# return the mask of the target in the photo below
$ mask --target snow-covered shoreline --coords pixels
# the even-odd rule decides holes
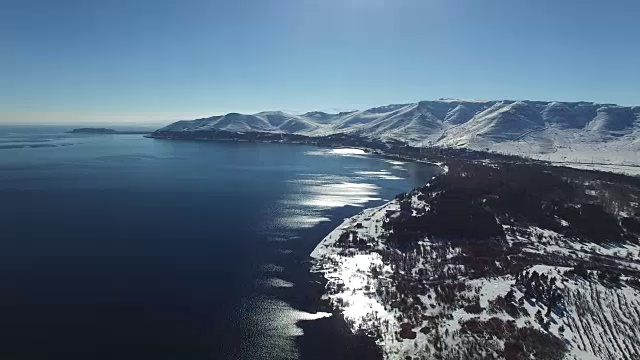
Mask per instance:
[[[338,253],[339,249],[333,247],[344,230],[351,228],[360,222],[362,228],[367,228],[372,226],[378,226],[375,232],[368,234],[374,236],[382,234],[377,229],[381,230],[381,223],[387,211],[395,212],[400,210],[400,206],[397,200],[395,199],[382,205],[364,210],[358,214],[346,219],[337,227],[321,240],[311,253],[310,257],[316,261],[320,260],[326,255]],[[437,166],[442,170],[442,174],[446,174],[449,170],[448,166],[442,162],[435,162],[415,160],[378,152],[375,154],[399,160],[418,162]],[[377,225],[371,223],[374,218],[378,221]],[[370,151],[372,149],[362,149]]]
[[[363,220],[369,217],[379,214],[387,209],[394,208],[395,200],[392,200],[380,206],[366,209],[360,213],[344,220],[341,224],[329,233],[314,249],[310,255],[310,257],[316,260],[321,260],[324,256],[335,254],[339,252],[339,249],[332,246],[335,245],[343,231],[352,227],[359,222],[362,222],[363,226],[367,228],[369,221]]]
[[[383,205],[368,209],[346,220],[339,226],[327,235],[316,247],[310,255],[314,260],[313,272],[322,273],[327,281],[326,290],[323,298],[328,299],[334,309],[339,310],[353,332],[361,331],[378,338],[376,342],[387,359],[393,355],[409,354],[411,345],[408,341],[398,341],[395,334],[400,330],[400,323],[396,320],[394,312],[386,309],[384,302],[375,295],[375,284],[372,269],[376,267],[382,267],[382,274],[391,272],[391,268],[384,268],[382,258],[375,250],[367,251],[359,251],[355,249],[344,249],[338,246],[341,235],[347,231],[356,231],[359,236],[379,236],[382,232],[381,226],[387,211],[395,211],[399,209],[398,200],[393,200]]]
[[[390,214],[399,214],[401,210],[400,200],[394,199],[382,205],[364,210],[358,214],[346,219],[326,236],[314,249],[310,255],[313,260],[312,272],[321,273],[327,281],[326,291],[322,298],[329,300],[332,307],[340,312],[353,332],[363,332],[377,339],[376,343],[380,348],[385,359],[402,359],[412,355],[419,356],[428,340],[426,334],[418,332],[414,339],[401,339],[397,335],[402,329],[403,323],[398,320],[399,310],[389,308],[387,303],[376,294],[376,288],[379,282],[391,276],[394,270],[383,262],[381,253],[388,250],[383,240],[385,231],[382,226]],[[341,237],[347,233],[366,240],[374,248],[363,250],[340,246]],[[442,168],[445,174],[448,170],[447,166],[441,163],[434,163]],[[413,205],[422,206],[414,196]],[[422,325],[427,327],[430,320],[426,319]],[[392,286],[392,280],[388,278],[388,283]]]

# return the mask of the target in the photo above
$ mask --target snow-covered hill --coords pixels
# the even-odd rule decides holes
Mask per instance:
[[[236,132],[290,133],[311,136],[320,136],[342,133],[383,140],[398,140],[417,146],[465,147],[478,150],[489,150],[522,155],[559,162],[574,163],[612,163],[618,165],[640,165],[640,157],[636,154],[640,147],[640,106],[631,107],[585,102],[504,101],[476,101],[447,99],[406,104],[395,104],[365,110],[332,114],[321,112],[313,112],[297,115],[280,112],[265,112],[249,115],[234,113],[189,121],[179,121],[160,130],[167,131],[194,131],[215,129]]]
[[[376,341],[384,359],[458,359],[631,360],[640,358],[640,256],[640,181],[635,178],[534,164],[477,163],[453,160],[446,163],[448,171],[425,186],[400,195],[382,206],[368,209],[344,222],[324,238],[311,254],[315,265],[313,270],[323,274],[327,281],[324,297],[344,318],[354,333],[366,334]]]
[[[235,113],[230,113],[223,116],[218,116],[188,121],[178,121],[160,130],[179,131],[198,131],[215,129],[236,132],[272,132],[295,133],[308,133],[320,128],[322,123],[321,118],[292,115],[277,111],[268,111],[250,115]]]

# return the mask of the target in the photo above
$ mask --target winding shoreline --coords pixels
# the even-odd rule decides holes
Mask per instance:
[[[212,141],[227,142],[250,143],[264,143],[290,145],[308,145],[328,149],[356,149],[364,151],[365,153],[372,154],[394,160],[407,161],[437,166],[442,169],[445,174],[449,170],[444,161],[429,161],[422,158],[418,158],[407,155],[385,151],[378,147],[345,144],[340,141],[319,142],[313,141],[280,140],[260,139],[228,138],[218,138],[178,137],[178,138],[167,135],[159,135],[152,133],[144,136],[146,138],[159,140],[208,142]],[[477,153],[473,151],[464,150],[462,152]],[[389,149],[395,149],[392,145]],[[244,135],[242,134],[234,134],[237,135]]]

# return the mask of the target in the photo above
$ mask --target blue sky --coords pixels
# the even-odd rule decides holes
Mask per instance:
[[[0,123],[49,122],[167,122],[171,120],[230,112],[334,110],[358,109],[387,104],[441,98],[575,100],[640,105],[640,28],[638,20],[640,1],[506,0],[181,0],[0,0]]]

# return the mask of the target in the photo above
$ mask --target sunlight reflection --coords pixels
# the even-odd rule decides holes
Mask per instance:
[[[336,148],[334,149],[320,149],[309,151],[305,155],[328,156],[360,156],[368,154],[363,150],[355,148]]]
[[[297,324],[301,321],[309,321],[331,316],[331,314],[322,312],[310,313],[294,309],[283,301],[269,298],[252,298],[244,300],[240,305],[242,313],[251,313],[251,316],[247,316],[242,326],[251,329],[251,333],[255,335],[248,339],[246,345],[230,354],[226,354],[225,358],[250,359],[297,359],[299,356],[295,342],[295,338],[304,334],[302,330]]]

